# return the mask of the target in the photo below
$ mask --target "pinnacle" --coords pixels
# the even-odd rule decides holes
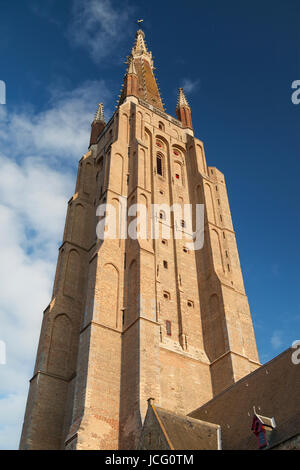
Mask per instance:
[[[95,116],[94,121],[100,121],[105,123],[104,112],[104,108],[103,103],[99,103],[97,112],[96,112]]]
[[[148,54],[148,52],[145,41],[145,36],[144,32],[140,29],[136,32],[136,41],[134,46],[132,50],[132,55],[135,55]]]
[[[177,108],[182,107],[189,107],[189,104],[186,98],[184,93],[183,88],[179,88],[179,92],[177,104]]]
[[[133,56],[131,54],[128,58],[128,63],[127,61],[128,65],[127,74],[137,74],[134,62]]]

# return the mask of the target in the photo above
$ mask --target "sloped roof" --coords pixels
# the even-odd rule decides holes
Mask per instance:
[[[266,416],[273,417],[277,426],[272,432],[272,439],[269,445],[274,445],[284,441],[300,433],[300,411],[299,406],[300,384],[300,366],[293,362],[294,348],[290,348],[235,383],[208,402],[188,415],[197,419],[206,419],[212,422],[220,424],[222,431],[222,446],[224,450],[257,450],[257,440],[251,429],[253,417],[253,406],[263,414],[258,416],[263,420],[267,420]]]
[[[195,419],[169,411],[159,407],[155,406],[155,410],[161,422],[172,445],[173,449],[192,450],[218,450],[218,432],[220,426]]]
[[[149,403],[148,410],[143,428],[140,448],[151,450],[165,450],[169,449],[174,450],[218,450],[220,447],[220,426],[182,415]]]

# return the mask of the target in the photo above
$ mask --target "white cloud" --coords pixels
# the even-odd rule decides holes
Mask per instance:
[[[273,332],[271,339],[271,344],[273,348],[273,349],[277,350],[281,348],[282,347],[284,343],[282,337],[282,332],[277,330]]]
[[[99,100],[106,102],[109,97],[104,82],[87,82],[73,91],[52,90],[52,95],[48,108],[44,111],[36,113],[30,108],[8,112],[5,107],[0,107],[0,321],[0,339],[6,343],[6,365],[0,365],[0,449],[10,449],[18,447],[28,388],[28,381],[32,374],[43,311],[49,303],[52,289],[58,246],[62,238],[67,201],[74,194],[76,162],[87,151],[91,122]]]
[[[0,400],[0,414],[1,418],[0,437],[0,441],[2,449],[10,450],[15,449],[16,437],[20,434],[19,423],[15,421],[12,421],[12,417],[17,415],[21,416],[24,411],[25,404],[24,395],[15,394],[11,394],[5,398]]]
[[[47,110],[36,113],[31,109],[25,109],[9,114],[2,110],[0,117],[0,151],[9,146],[14,155],[29,155],[33,152],[39,155],[47,155],[53,158],[59,157],[64,159],[66,164],[71,156],[77,160],[80,154],[86,149],[90,130],[90,125],[100,99],[105,105],[111,98],[104,81],[89,81],[71,91],[63,91],[56,89],[52,89],[52,96]],[[110,110],[105,107],[106,116]]]
[[[182,87],[185,93],[192,93],[199,87],[200,81],[199,79],[195,80],[192,80],[188,78],[184,78],[182,82]]]
[[[133,16],[133,7],[124,2],[115,3],[110,0],[74,0],[73,5],[73,13],[71,25],[69,29],[69,36],[72,43],[85,47],[94,61],[98,63],[105,57],[109,55],[114,48],[118,47],[123,39],[127,36],[130,29],[130,20]]]

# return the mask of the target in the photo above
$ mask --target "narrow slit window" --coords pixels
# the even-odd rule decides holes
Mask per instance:
[[[163,265],[166,270],[167,268],[168,270],[168,263],[165,259],[163,262]]]
[[[162,176],[163,172],[162,174],[162,157],[158,155],[156,160],[157,166],[157,174],[161,176]]]
[[[171,322],[168,320],[166,320],[166,332],[168,336],[171,336]]]

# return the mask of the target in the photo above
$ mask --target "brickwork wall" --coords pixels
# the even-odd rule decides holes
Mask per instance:
[[[186,413],[205,402],[259,365],[248,302],[245,294],[231,218],[224,177],[217,169],[207,167],[203,144],[173,119],[130,96],[118,109],[99,140],[80,161],[75,194],[69,202],[63,243],[59,254],[52,302],[45,312],[34,378],[32,382],[24,425],[21,448],[56,448],[61,447],[82,449],[137,448],[141,427],[146,411],[146,401],[149,396],[155,397],[157,403],[166,408]],[[152,240],[149,229],[146,239],[128,240],[96,240],[96,209],[100,203],[110,203],[119,215],[125,210],[122,203],[128,197],[128,206],[135,202],[146,205],[149,223],[151,204],[179,205],[205,203],[205,235],[204,248],[195,252],[186,248],[193,230],[173,215],[160,218],[159,209],[155,215],[160,232],[158,239]],[[50,407],[53,411],[53,424],[47,435],[32,431],[45,428]],[[44,377],[39,371],[50,374],[53,380],[48,380],[49,392],[42,394]],[[162,160],[162,175],[158,175],[157,156]],[[54,394],[60,386],[59,398]],[[170,230],[170,237],[164,235]]]

